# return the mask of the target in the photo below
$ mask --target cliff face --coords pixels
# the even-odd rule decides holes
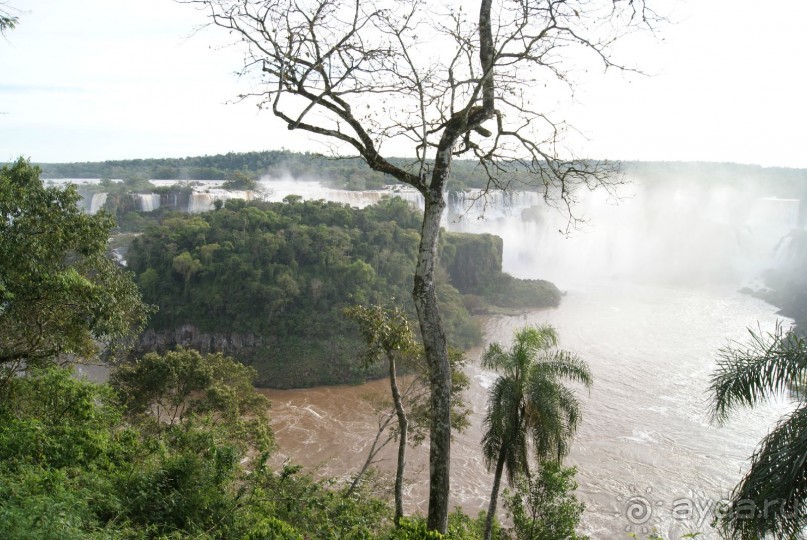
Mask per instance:
[[[443,250],[441,262],[448,272],[450,281],[461,293],[472,293],[481,291],[493,285],[502,272],[503,241],[501,237],[487,234],[446,233],[445,238],[446,245]]]
[[[340,336],[326,342],[293,338],[281,340],[274,336],[260,336],[228,332],[204,332],[192,324],[185,324],[177,328],[157,331],[150,329],[142,333],[131,352],[135,358],[149,352],[163,352],[174,349],[178,346],[195,349],[203,353],[221,352],[255,368],[258,373],[255,383],[258,387],[280,388],[284,389],[316,386],[326,384],[358,384],[369,378],[378,378],[386,373],[386,368],[380,363],[365,368],[355,360],[361,356],[363,342],[356,336]]]
[[[249,334],[227,333],[209,333],[200,331],[197,327],[191,324],[186,324],[174,329],[157,331],[149,329],[142,333],[135,347],[139,352],[147,352],[154,351],[163,352],[179,346],[195,349],[203,353],[220,352],[230,355],[240,355],[263,346],[265,341],[262,337]]]
[[[503,246],[502,238],[494,235],[483,234],[446,233],[441,263],[446,269],[450,283],[465,297],[465,305],[469,310],[479,313],[489,312],[491,307],[519,309],[554,307],[560,304],[561,293],[553,283],[543,280],[530,280],[518,279],[502,272]]]

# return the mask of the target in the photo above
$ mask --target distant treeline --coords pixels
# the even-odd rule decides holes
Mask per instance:
[[[178,158],[142,159],[72,163],[40,163],[43,178],[90,178],[191,180],[232,180],[239,174],[259,178],[265,175],[276,177],[290,176],[299,179],[314,179],[327,182],[334,187],[354,190],[378,188],[396,182],[392,178],[373,171],[358,157],[335,158],[315,153],[300,153],[283,150],[264,151]],[[634,162],[622,162],[622,168],[629,178],[640,178],[646,181],[686,181],[756,185],[763,184],[772,188],[770,195],[801,198],[807,193],[807,170],[726,163],[702,162]],[[484,170],[473,160],[457,159],[452,166],[452,190],[486,187],[488,179]],[[517,189],[540,189],[543,181],[530,175],[522,165],[509,163],[499,179]],[[414,164],[411,159],[393,158],[392,162],[401,167],[413,170]]]
[[[167,213],[133,242],[127,256],[129,268],[134,271],[145,301],[160,308],[150,320],[150,330],[141,340],[141,349],[165,349],[181,342],[205,350],[222,350],[257,368],[259,385],[285,387],[362,381],[367,375],[359,362],[363,345],[355,324],[342,314],[343,308],[355,304],[400,304],[415,318],[411,297],[412,279],[419,242],[420,214],[397,197],[363,209],[323,201],[305,202],[290,196],[285,203],[230,201],[218,210],[196,215]],[[463,348],[479,343],[480,332],[469,311],[482,309],[491,303],[502,307],[537,307],[557,305],[561,297],[555,285],[537,280],[517,280],[501,272],[502,239],[489,235],[445,234],[441,252],[441,269],[438,287],[444,324],[452,345]]]
[[[280,178],[287,176],[297,179],[311,179],[323,181],[336,188],[355,190],[374,189],[397,183],[394,178],[371,170],[361,158],[355,157],[336,158],[314,153],[299,153],[282,150],[241,153],[230,153],[211,156],[176,158],[124,160],[114,161],[71,163],[41,163],[42,178],[92,178],[182,180],[231,180],[242,174],[256,179],[265,176]],[[475,161],[458,159],[452,165],[452,189],[480,188],[486,186],[488,178],[484,170]],[[509,182],[526,182],[524,167],[512,163],[506,175]],[[391,158],[391,163],[416,173],[415,162],[402,158]]]
[[[385,184],[383,175],[371,172],[359,158],[331,159],[318,154],[282,151],[271,151],[222,154],[218,155],[178,158],[140,159],[96,162],[39,164],[43,171],[43,178],[123,178],[140,177],[148,179],[173,180],[224,180],[232,178],[236,173],[245,173],[257,176],[269,175],[279,177],[287,175],[297,178],[326,178],[345,183],[358,176],[365,182],[373,180],[380,186]]]
[[[230,180],[238,173],[260,178],[264,176],[279,177],[288,176],[299,179],[313,179],[326,181],[335,187],[349,189],[369,189],[378,188],[397,182],[392,178],[371,170],[362,159],[356,157],[335,158],[313,153],[298,153],[283,150],[241,153],[230,153],[211,156],[176,158],[122,160],[114,161],[71,163],[41,163],[42,178],[114,178],[126,179],[137,178],[167,180]],[[482,186],[486,180],[483,172],[474,162],[457,160],[452,170],[458,186]],[[393,159],[394,164],[404,168],[412,168],[411,160]]]

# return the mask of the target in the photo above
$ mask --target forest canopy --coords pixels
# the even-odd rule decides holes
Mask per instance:
[[[353,304],[397,304],[414,315],[410,292],[418,240],[419,214],[400,198],[362,209],[320,201],[304,202],[289,196],[283,204],[232,200],[218,210],[196,215],[166,213],[159,223],[153,223],[133,242],[127,257],[145,299],[159,307],[140,346],[146,350],[162,350],[182,341],[182,328],[191,336],[186,344],[232,354],[257,368],[259,385],[282,387],[360,381],[367,375],[357,360],[363,345],[354,324],[342,315],[342,309]],[[554,286],[546,282],[517,280],[501,272],[501,239],[490,235],[446,234],[442,246],[442,266],[438,280],[444,320],[452,344],[463,349],[478,343],[480,332],[467,307],[490,301],[501,306],[519,307],[526,302],[534,306],[558,305],[560,294]]]

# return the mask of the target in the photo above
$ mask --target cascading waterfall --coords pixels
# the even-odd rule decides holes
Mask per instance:
[[[629,278],[643,282],[702,285],[730,280],[739,284],[758,274],[773,261],[772,255],[778,242],[798,225],[799,201],[762,196],[728,186],[706,186],[699,184],[644,185],[638,178],[618,198],[602,191],[580,193],[574,212],[582,221],[566,235],[569,217],[546,205],[542,193],[534,191],[467,190],[447,192],[447,210],[442,224],[447,230],[459,232],[487,232],[504,238],[504,270],[518,277],[549,279],[559,283],[592,278]],[[397,186],[383,190],[349,191],[323,187],[321,183],[312,181],[273,180],[262,182],[267,191],[263,199],[279,202],[292,193],[308,200],[319,199],[364,207],[387,197],[401,197],[414,207],[423,208],[423,198],[415,189]]]
[[[755,200],[748,219],[748,223],[757,226],[770,226],[788,228],[797,228],[799,219],[800,203],[800,199],[785,199],[774,197],[762,197]]]
[[[91,200],[89,210],[89,214],[93,215],[97,213],[101,209],[105,203],[107,199],[108,193],[102,192],[94,193]]]
[[[495,190],[487,192],[480,189],[453,191],[446,194],[447,207],[449,220],[453,222],[466,221],[473,221],[482,219],[491,220],[510,217],[521,217],[522,211],[542,203],[541,195],[533,191],[507,191]]]
[[[265,191],[261,199],[271,202],[280,202],[289,195],[298,195],[304,200],[322,200],[347,204],[353,207],[362,208],[377,203],[386,198],[397,197],[406,201],[415,208],[424,208],[423,199],[419,192],[412,188],[397,186],[392,188],[375,190],[351,191],[326,187],[320,181],[302,181],[287,179],[264,179],[261,183]]]
[[[237,199],[252,200],[256,197],[253,191],[230,191],[222,189],[208,189],[204,192],[195,192],[191,193],[187,210],[190,213],[198,213],[213,210],[215,206],[214,205],[217,200],[224,202],[230,199]]]
[[[138,211],[145,212],[152,212],[160,207],[160,194],[149,193],[147,194],[133,194],[131,195],[135,202]]]

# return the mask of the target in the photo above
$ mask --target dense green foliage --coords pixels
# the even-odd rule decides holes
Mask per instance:
[[[128,273],[119,268],[106,254],[109,235],[115,223],[105,212],[91,217],[79,210],[77,204],[79,197],[74,188],[45,188],[39,178],[39,170],[21,159],[12,166],[0,169],[0,365],[4,377],[15,372],[22,365],[38,365],[63,353],[89,357],[96,353],[98,342],[111,342],[138,329],[148,311]]]
[[[520,475],[516,480],[513,492],[506,491],[504,495],[505,505],[513,521],[515,538],[519,540],[584,540],[589,538],[576,533],[585,506],[579,501],[574,493],[578,486],[575,480],[576,469],[572,467],[564,467],[552,461],[542,463],[536,474],[530,476]]]
[[[243,441],[263,452],[270,449],[272,444],[267,414],[268,402],[264,397],[256,393],[252,385],[256,375],[254,370],[218,353],[204,356],[193,350],[178,349],[162,355],[150,353],[133,362],[119,366],[112,375],[111,384],[120,397],[126,413],[143,425],[150,424],[157,431],[201,419],[208,425],[216,429],[226,441]]]
[[[315,481],[292,466],[275,472],[265,465],[265,456],[249,460],[257,448],[251,438],[210,419],[227,412],[226,400],[209,400],[209,407],[184,416],[181,422],[161,423],[118,404],[123,397],[110,387],[80,380],[64,369],[51,367],[14,379],[0,391],[0,537],[11,539],[137,539],[142,538],[253,539],[280,538],[367,539],[385,536],[390,528],[389,505],[360,490],[349,498],[335,486]],[[221,396],[222,391],[243,392],[244,382],[254,396],[247,373],[239,370],[239,363],[219,357],[205,357],[182,351],[140,369],[140,380],[148,389],[168,364],[185,364],[191,358],[201,371],[235,370],[239,375],[214,385]],[[164,386],[166,395],[173,395],[179,386],[172,384]]]
[[[223,189],[240,190],[254,190],[258,188],[258,185],[256,175],[252,173],[248,173],[240,171],[236,171],[231,175],[228,178],[222,185]]]
[[[419,518],[406,518],[402,520],[400,526],[391,532],[385,540],[477,540],[481,538],[484,525],[485,515],[483,511],[477,518],[472,518],[461,512],[458,508],[448,516],[448,528],[445,535],[438,532],[428,530],[425,519]],[[500,529],[497,524],[495,538],[505,538],[500,535]]]
[[[150,320],[150,328],[159,334],[143,340],[143,347],[158,349],[175,345],[175,330],[190,323],[202,337],[187,343],[197,348],[211,347],[210,342],[218,340],[217,349],[234,355],[258,369],[260,384],[281,387],[360,381],[366,376],[365,368],[355,361],[364,348],[356,327],[344,318],[341,310],[349,305],[398,302],[409,315],[415,313],[411,302],[412,276],[418,246],[420,216],[399,198],[363,209],[319,201],[303,202],[290,196],[285,203],[230,201],[226,207],[200,215],[166,214],[133,243],[127,257],[145,299],[159,306],[159,312]],[[439,286],[444,324],[452,344],[463,349],[478,342],[480,332],[470,317],[461,293],[485,293],[476,289],[458,291],[454,285],[455,273],[443,269]],[[475,247],[470,235],[446,235],[443,248],[449,262],[468,251],[483,258],[491,254]],[[493,284],[508,281],[501,272],[500,242],[486,280]],[[554,289],[545,295],[541,285],[534,305],[555,305],[559,297]],[[477,241],[489,245],[494,237],[479,236]]]
[[[501,237],[487,234],[447,233],[441,255],[441,265],[446,269],[452,285],[465,295],[464,302],[469,309],[476,312],[485,312],[490,305],[516,309],[555,306],[560,303],[561,293],[554,284],[543,280],[533,280],[517,279],[502,272],[503,242]]]
[[[160,307],[149,326],[157,330],[171,330],[188,323],[207,333],[257,336],[256,346],[238,351],[239,359],[246,360],[258,370],[260,385],[285,386],[354,381],[363,379],[365,369],[355,361],[362,344],[354,326],[342,316],[341,310],[350,304],[381,302],[393,297],[408,303],[410,282],[418,240],[416,215],[400,200],[362,210],[331,203],[291,201],[287,203],[250,203],[232,201],[224,208],[197,216],[171,214],[134,242],[127,257],[145,297]],[[460,303],[446,310],[454,341],[463,347],[475,342],[479,334],[461,304],[457,292],[445,284],[447,302]]]
[[[243,539],[340,539],[429,538],[417,516],[395,531],[389,503],[370,494],[362,485],[348,494],[343,484],[331,480],[317,481],[290,463],[277,470],[267,465],[271,437],[266,416],[268,402],[252,390],[250,370],[229,358],[180,350],[162,356],[150,355],[147,359],[113,373],[114,386],[97,384],[77,378],[67,369],[50,366],[12,379],[0,391],[0,537],[11,539],[144,539],[148,538]],[[478,540],[482,522],[454,512],[447,539]],[[180,415],[170,413],[181,400],[189,404]],[[264,423],[263,436],[257,438],[255,420]]]

